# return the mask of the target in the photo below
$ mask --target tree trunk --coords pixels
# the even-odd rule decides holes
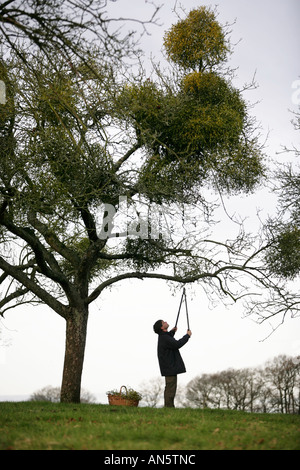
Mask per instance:
[[[66,329],[66,343],[64,365],[61,392],[61,402],[68,403],[80,403],[80,398],[81,380],[84,358],[87,331],[88,311],[87,307],[82,309],[73,309],[67,320]]]

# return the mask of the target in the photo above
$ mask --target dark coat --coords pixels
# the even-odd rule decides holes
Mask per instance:
[[[163,376],[173,376],[182,373],[186,372],[185,366],[181,356],[179,350],[182,346],[186,344],[190,337],[188,334],[184,335],[180,340],[175,340],[173,337],[175,333],[173,330],[169,332],[160,332],[158,339],[158,358],[161,374]]]

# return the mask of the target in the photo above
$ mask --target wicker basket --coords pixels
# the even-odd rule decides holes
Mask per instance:
[[[125,390],[126,396],[127,394],[127,390],[126,386],[121,386],[120,391],[118,395],[110,394],[108,394],[108,400],[110,405],[114,405],[131,406],[138,406],[139,401],[138,400],[134,400],[124,397],[124,394],[122,397],[122,388],[126,389]]]

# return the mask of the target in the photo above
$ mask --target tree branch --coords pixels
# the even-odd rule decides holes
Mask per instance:
[[[22,228],[15,225],[7,214],[3,214],[0,220],[3,225],[12,233],[16,235],[26,242],[32,249],[35,255],[36,262],[42,274],[53,281],[58,283],[62,288],[69,299],[76,297],[76,294],[70,282],[62,272],[55,258],[43,245],[31,229],[26,227]],[[14,276],[16,280],[19,278]],[[20,269],[19,267],[14,269]]]
[[[129,159],[131,155],[141,147],[139,143],[136,143],[128,152],[115,163],[114,168],[115,173],[117,172],[123,163]]]
[[[101,293],[105,288],[113,284],[122,280],[127,279],[134,278],[142,280],[146,278],[151,279],[158,279],[177,282],[182,284],[191,283],[196,281],[202,278],[209,278],[217,277],[217,274],[202,273],[197,275],[184,277],[176,275],[171,275],[155,273],[137,272],[131,272],[118,275],[107,280],[102,283],[92,292],[88,298],[88,303],[90,303],[96,299]]]
[[[67,307],[56,299],[47,291],[39,286],[36,282],[31,279],[19,269],[13,266],[8,263],[0,256],[0,268],[9,275],[11,276],[23,285],[26,289],[31,291],[35,295],[44,302],[51,308],[64,318],[66,318],[68,312]]]
[[[74,265],[78,265],[80,261],[79,257],[78,257],[74,251],[68,248],[65,244],[61,242],[53,231],[49,229],[49,227],[38,220],[36,216],[32,211],[28,215],[28,220],[33,227],[42,235],[47,243],[58,253]],[[56,263],[55,269],[59,269],[59,267]]]
[[[5,296],[5,298],[0,301],[0,313],[3,317],[3,312],[1,312],[3,306],[7,304],[13,300],[24,295],[29,292],[29,289],[27,288],[18,288],[20,289],[16,289],[16,291],[10,294]]]

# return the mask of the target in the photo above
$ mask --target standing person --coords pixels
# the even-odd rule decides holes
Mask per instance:
[[[169,324],[163,320],[159,320],[153,325],[154,332],[158,334],[158,347],[157,352],[161,375],[165,377],[164,406],[167,407],[174,407],[174,399],[176,394],[177,384],[177,374],[186,372],[185,366],[179,351],[179,349],[187,343],[191,336],[191,330],[187,330],[187,333],[179,340],[174,340],[174,335],[178,328],[174,328],[168,333]]]

